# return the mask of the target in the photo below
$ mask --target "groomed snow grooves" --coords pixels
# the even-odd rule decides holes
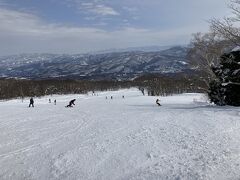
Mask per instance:
[[[0,179],[35,179],[39,180],[56,179],[108,180],[145,179],[240,179],[240,108],[232,107],[218,107],[208,104],[202,94],[185,94],[166,97],[159,97],[163,106],[159,107],[155,104],[156,97],[143,96],[137,89],[129,89],[112,92],[102,92],[95,95],[71,95],[43,97],[35,100],[35,108],[28,108],[28,99],[23,101],[19,100],[4,101],[0,102]],[[63,107],[73,98],[77,99],[75,108]],[[57,99],[57,105],[48,102],[48,98]],[[112,101],[109,96],[113,96]]]

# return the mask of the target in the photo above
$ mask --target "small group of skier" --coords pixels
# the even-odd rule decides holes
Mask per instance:
[[[126,96],[122,95],[122,99],[126,98],[124,97]],[[110,99],[113,99],[113,96],[110,96]],[[106,99],[108,99],[107,95],[105,98]]]
[[[54,101],[54,105],[56,105],[56,98]],[[49,99],[49,103],[51,103],[51,99]]]
[[[113,96],[110,96],[110,99],[113,99]],[[107,95],[105,98],[106,99],[108,99]]]
[[[64,106],[68,108],[69,107],[74,107],[72,106],[76,104],[75,103],[76,99],[72,99],[74,100],[71,100],[67,106]],[[34,101],[32,97],[30,99],[29,107],[32,107],[30,106],[34,107]],[[161,106],[159,98],[158,100],[157,98],[156,103],[158,106]],[[56,105],[56,98],[54,101],[54,105]],[[49,99],[49,103],[51,103],[51,99]],[[122,98],[124,99],[125,98],[123,94]],[[113,99],[113,96],[110,96],[111,99]],[[106,98],[107,100],[107,95]]]
[[[34,107],[34,101],[32,96],[30,99],[29,107]],[[57,101],[56,98],[54,101],[54,105],[56,105]],[[51,103],[51,99],[49,99],[49,103]],[[71,101],[70,100],[70,102],[71,102]],[[69,102],[69,104],[70,104],[70,103]]]

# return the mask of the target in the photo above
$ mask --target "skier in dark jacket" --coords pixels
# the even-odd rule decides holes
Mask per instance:
[[[73,99],[73,101],[72,99],[66,107],[74,107],[72,106],[76,104],[73,103],[77,100],[75,99]]]
[[[30,101],[29,107],[32,107],[30,106],[34,107],[34,101],[32,97],[31,96]]]
[[[158,99],[157,98],[156,103],[158,106],[161,106],[160,102],[159,104],[160,100]]]

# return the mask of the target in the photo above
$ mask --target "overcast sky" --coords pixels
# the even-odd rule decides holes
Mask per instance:
[[[208,31],[208,20],[214,17],[219,18],[230,15],[230,10],[227,8],[228,0],[0,0],[0,56],[3,55],[23,53],[81,53],[114,48],[121,48],[158,45],[162,46],[180,44],[188,44],[192,33]]]

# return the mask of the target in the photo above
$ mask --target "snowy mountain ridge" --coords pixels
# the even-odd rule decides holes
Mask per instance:
[[[94,54],[77,54],[73,55],[63,54],[26,54],[10,56],[0,57],[0,77],[11,77],[35,79],[60,78],[61,77],[68,78],[101,79],[130,79],[144,74],[155,73],[173,73],[182,72],[189,69],[186,56],[188,48],[181,46],[175,46],[165,50],[151,52],[139,51],[118,52]]]

